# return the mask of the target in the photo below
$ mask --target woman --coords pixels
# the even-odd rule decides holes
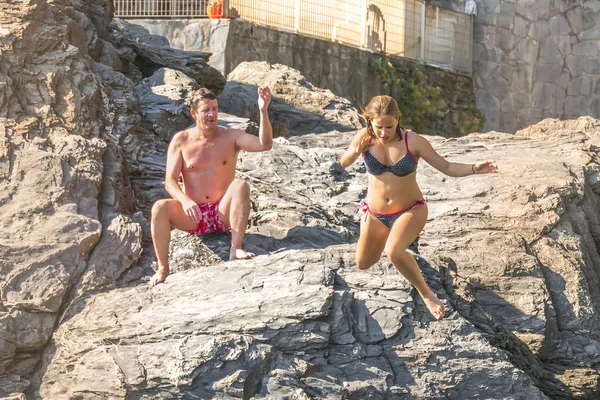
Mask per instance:
[[[420,158],[444,174],[455,177],[497,172],[495,161],[486,161],[473,164],[452,163],[447,161],[434,150],[428,140],[416,133],[400,127],[401,113],[395,100],[389,96],[376,96],[370,101],[363,114],[367,122],[367,127],[356,134],[349,148],[341,157],[340,164],[347,168],[362,155],[369,177],[367,199],[361,203],[361,209],[364,214],[361,219],[360,235],[356,250],[356,260],[358,269],[368,269],[379,260],[382,251],[386,252],[387,257],[418,291],[433,316],[437,319],[443,318],[445,311],[444,305],[427,285],[413,256],[406,251],[409,245],[417,238],[424,226],[428,215],[428,209],[416,181],[416,169]]]

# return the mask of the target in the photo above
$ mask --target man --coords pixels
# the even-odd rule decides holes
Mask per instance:
[[[250,210],[250,189],[248,183],[241,179],[235,179],[236,162],[239,151],[256,152],[269,150],[272,146],[272,129],[267,111],[272,96],[269,87],[258,88],[258,103],[260,114],[260,125],[258,137],[248,134],[241,130],[229,129],[217,125],[218,113],[218,104],[216,96],[209,89],[200,89],[191,93],[188,99],[192,117],[196,123],[193,127],[178,133],[172,139],[168,149],[165,183],[166,189],[173,198],[156,201],[152,209],[151,232],[158,263],[158,270],[151,280],[151,286],[164,282],[169,273],[168,256],[171,226],[193,234],[203,234],[231,230],[230,260],[252,258],[254,254],[243,250],[242,245]],[[178,180],[182,175],[184,190],[179,187]]]

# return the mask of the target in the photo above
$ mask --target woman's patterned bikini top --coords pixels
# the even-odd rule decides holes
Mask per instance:
[[[362,155],[367,172],[373,175],[379,175],[385,172],[390,172],[396,176],[403,177],[408,175],[416,171],[418,162],[413,156],[408,147],[408,133],[411,132],[407,130],[405,134],[405,140],[406,152],[405,156],[392,166],[380,163],[368,150]]]

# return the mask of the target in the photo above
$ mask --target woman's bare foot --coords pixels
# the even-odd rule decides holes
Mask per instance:
[[[230,260],[243,259],[249,259],[255,257],[255,253],[247,252],[241,249],[234,249],[232,248],[230,252]]]
[[[435,295],[432,291],[429,297],[421,296],[425,303],[427,307],[436,320],[441,319],[445,314],[445,307],[441,300]]]

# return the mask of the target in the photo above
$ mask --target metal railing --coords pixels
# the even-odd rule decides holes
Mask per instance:
[[[421,0],[223,0],[224,17],[241,18],[250,22],[274,28],[333,41],[366,49],[378,53],[405,57],[468,75],[472,74],[472,16],[427,5]],[[147,18],[160,17],[180,18],[185,17],[206,17],[206,0],[115,0],[115,15],[122,18],[143,17]]]
[[[115,16],[121,18],[190,18],[207,17],[206,10],[206,3],[210,0],[114,0]]]

